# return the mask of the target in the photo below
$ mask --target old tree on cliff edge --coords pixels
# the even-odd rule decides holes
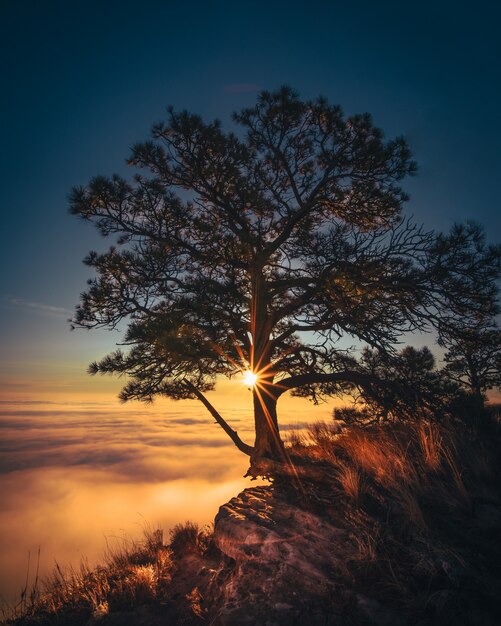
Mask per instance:
[[[125,351],[118,350],[90,366],[91,372],[128,374],[121,398],[150,400],[156,395],[201,400],[241,451],[251,456],[251,474],[260,474],[260,459],[282,459],[284,451],[277,420],[277,401],[285,391],[313,399],[379,383],[338,341],[343,337],[388,352],[402,333],[433,326],[443,333],[459,322],[466,328],[495,313],[495,280],[498,272],[499,250],[485,245],[481,231],[475,225],[458,226],[447,236],[426,232],[400,216],[406,196],[397,182],[416,169],[404,139],[386,140],[367,114],[347,117],[323,98],[304,102],[288,87],[272,93],[262,91],[255,106],[235,114],[236,132],[224,132],[219,122],[206,123],[196,115],[168,110],[168,123],[154,126],[151,141],[134,146],[129,163],[146,172],[130,181],[118,176],[93,178],[87,187],[72,190],[71,212],[93,222],[104,236],[116,236],[116,245],[103,254],[91,252],[85,262],[97,272],[77,308],[73,325],[83,327],[113,327],[126,319]],[[253,389],[255,445],[245,443],[202,394],[214,388],[218,375],[230,375],[249,369],[257,377]]]

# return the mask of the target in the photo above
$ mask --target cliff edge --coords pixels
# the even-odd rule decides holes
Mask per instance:
[[[372,428],[353,428],[340,432],[324,424],[310,431],[307,439],[297,438],[288,448],[294,473],[277,471],[271,484],[249,488],[220,507],[213,528],[200,529],[193,523],[180,524],[170,531],[170,541],[164,542],[161,530],[150,533],[142,544],[135,544],[109,557],[105,566],[57,576],[29,597],[33,598],[9,624],[51,626],[163,626],[167,624],[229,626],[497,626],[501,612],[501,473],[499,424],[486,433],[476,433],[469,429],[421,422]]]
[[[494,430],[488,436],[429,424],[367,430],[355,429],[340,435],[326,430],[317,432],[307,444],[300,442],[290,450],[298,469],[314,468],[315,479],[307,478],[308,471],[298,472],[295,480],[277,478],[273,485],[247,489],[220,508],[215,520],[214,541],[224,560],[207,593],[211,622],[222,626],[242,624],[299,625],[446,626],[495,626],[501,614],[501,506],[499,438]]]

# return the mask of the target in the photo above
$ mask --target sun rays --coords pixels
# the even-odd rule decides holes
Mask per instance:
[[[282,441],[279,431],[276,412],[276,402],[282,391],[287,389],[281,382],[282,378],[279,373],[277,381],[276,377],[275,364],[271,357],[271,340],[258,341],[256,346],[255,335],[251,332],[247,332],[248,344],[244,339],[239,341],[233,332],[230,336],[232,347],[236,354],[232,357],[221,345],[212,342],[212,348],[235,369],[228,374],[231,379],[234,375],[239,383],[245,385],[253,393],[254,401],[255,420],[260,414],[260,418],[266,424],[267,436],[272,443],[270,450],[261,450],[257,435],[254,453],[267,455],[273,448],[276,461],[289,468],[290,477],[302,493],[304,490],[300,477],[288,452]],[[256,331],[256,324],[252,323],[252,331]]]

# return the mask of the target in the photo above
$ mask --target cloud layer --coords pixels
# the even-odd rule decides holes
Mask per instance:
[[[0,595],[13,603],[25,581],[28,551],[34,556],[41,545],[41,575],[50,573],[55,561],[77,565],[83,555],[93,562],[98,562],[106,546],[106,537],[127,534],[139,537],[141,519],[166,529],[188,518],[203,524],[211,521],[220,505],[250,484],[242,478],[248,461],[235,447],[202,406],[193,402],[173,403],[167,407],[90,402],[29,400],[0,401],[0,490],[2,494],[0,556]],[[252,443],[253,421],[250,408],[229,408],[222,412],[245,441]],[[304,409],[290,412],[283,430],[305,422]]]

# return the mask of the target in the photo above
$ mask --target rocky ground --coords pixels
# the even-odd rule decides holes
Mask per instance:
[[[454,548],[432,538],[408,535],[406,549],[385,556],[386,563],[379,562],[384,553],[381,536],[357,535],[346,520],[340,521],[339,512],[319,503],[312,509],[291,501],[290,495],[272,487],[259,487],[246,490],[221,508],[216,518],[214,541],[228,559],[211,583],[207,595],[211,608],[212,623],[227,626],[240,624],[287,625],[367,625],[382,626],[442,624],[463,624],[483,626],[498,624],[501,607],[501,570],[494,562],[500,558],[501,505],[481,505],[463,531],[465,536],[455,538]],[[398,558],[407,562],[406,580],[398,580],[402,566]],[[394,581],[388,580],[388,569],[392,567],[394,561]],[[415,595],[409,598],[409,578]]]

